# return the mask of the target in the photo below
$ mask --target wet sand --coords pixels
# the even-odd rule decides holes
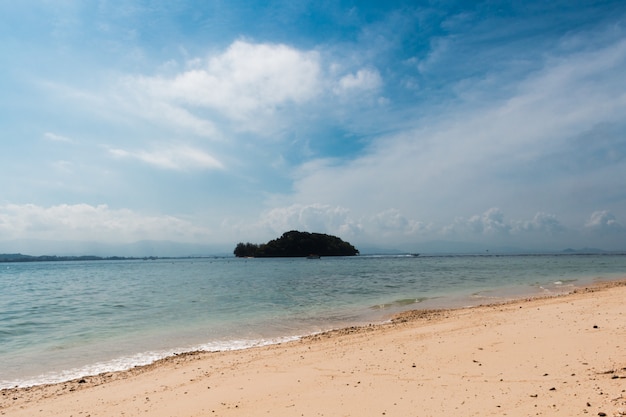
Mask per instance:
[[[108,416],[312,416],[519,416],[626,415],[626,280],[576,289],[572,294],[544,298],[526,299],[502,304],[453,310],[412,311],[398,316],[388,324],[343,329],[309,337],[294,342],[239,351],[183,354],[127,371],[86,377],[65,383],[0,391],[0,415],[85,417]]]

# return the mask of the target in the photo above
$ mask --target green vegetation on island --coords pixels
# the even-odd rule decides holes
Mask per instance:
[[[280,238],[272,240],[264,244],[242,243],[238,243],[234,251],[234,255],[238,257],[296,257],[319,256],[351,256],[358,255],[359,251],[352,245],[335,236],[325,234],[294,231],[290,231],[283,234]]]

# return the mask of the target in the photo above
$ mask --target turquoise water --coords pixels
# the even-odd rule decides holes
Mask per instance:
[[[289,340],[316,332],[351,325],[385,321],[394,313],[407,309],[464,306],[541,293],[555,293],[598,280],[611,280],[626,276],[626,255],[543,255],[539,256],[453,256],[387,257],[363,256],[346,258],[300,259],[190,259],[135,261],[103,261],[0,264],[0,388],[56,382],[100,372],[125,369],[183,351],[236,349]]]

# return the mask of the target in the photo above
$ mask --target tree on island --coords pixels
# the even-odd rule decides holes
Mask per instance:
[[[243,243],[243,242],[238,243],[234,251],[234,255],[238,257],[305,257],[310,255],[329,256],[352,256],[356,255],[360,252],[352,245],[335,236],[318,233],[300,232],[295,230],[284,233],[280,238],[272,240],[264,244]]]

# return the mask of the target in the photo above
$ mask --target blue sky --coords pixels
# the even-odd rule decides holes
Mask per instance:
[[[34,1],[0,2],[0,176],[0,252],[93,252],[98,244],[120,248],[138,241],[184,242],[186,251],[232,250],[238,241],[264,242],[292,229],[335,234],[358,246],[428,251],[433,242],[471,242],[486,249],[509,246],[535,250],[593,247],[626,251],[626,4],[620,1],[559,1],[551,2],[359,1]]]

